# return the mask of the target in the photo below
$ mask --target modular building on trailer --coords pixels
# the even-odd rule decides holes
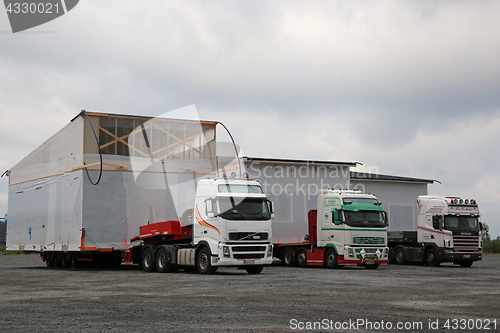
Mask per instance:
[[[74,265],[80,260],[120,264],[122,260],[139,263],[146,271],[168,272],[180,267],[196,266],[201,273],[212,273],[219,266],[234,266],[245,269],[250,273],[259,273],[263,266],[272,263],[271,227],[272,205],[267,199],[259,183],[250,179],[237,179],[217,176],[239,167],[239,160],[233,156],[219,156],[216,141],[216,122],[183,120],[82,112],[60,131],[12,168],[9,172],[9,221],[7,229],[7,249],[40,252],[47,266]]]

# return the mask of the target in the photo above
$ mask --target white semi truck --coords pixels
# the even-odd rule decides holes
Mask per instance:
[[[292,266],[296,263],[299,267],[314,266],[323,266],[329,268],[336,268],[346,265],[357,265],[364,266],[369,269],[376,269],[381,264],[387,264],[388,260],[387,233],[387,227],[388,223],[386,214],[375,196],[371,194],[365,194],[357,190],[347,190],[323,189],[318,192],[317,210],[311,210],[308,214],[309,234],[306,242],[300,243],[274,243],[274,255],[282,260],[284,266]]]
[[[413,230],[388,231],[388,242],[391,260],[398,264],[403,264],[411,262],[424,263],[431,266],[438,266],[444,262],[452,262],[463,267],[470,267],[474,261],[482,260],[482,250],[481,229],[478,206],[475,199],[464,199],[457,197],[450,197],[423,195],[417,198],[417,227]]]

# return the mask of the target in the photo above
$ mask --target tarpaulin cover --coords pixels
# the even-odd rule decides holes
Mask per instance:
[[[180,220],[184,212],[193,206],[197,181],[202,178],[213,177],[219,172],[237,170],[238,164],[233,157],[217,157],[216,132],[216,123],[93,113],[86,116],[77,117],[60,131],[25,158],[10,170],[7,249],[12,250],[22,249],[35,251],[50,250],[80,251],[82,230],[85,229],[85,247],[124,249],[128,247],[130,238],[137,236],[141,225],[170,220]]]

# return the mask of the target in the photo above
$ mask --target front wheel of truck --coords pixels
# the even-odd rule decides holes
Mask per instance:
[[[425,253],[425,263],[429,266],[439,266],[440,264],[437,257],[437,253],[435,249],[431,248],[432,249],[428,249]]]
[[[334,249],[330,248],[325,253],[325,266],[330,269],[339,268],[337,254]]]
[[[263,266],[259,265],[260,266],[255,266],[247,267],[246,270],[248,274],[260,274],[262,272],[263,268]]]
[[[198,254],[196,263],[197,267],[199,273],[204,274],[212,274],[216,272],[218,268],[216,265],[215,267],[211,265],[211,254],[210,250],[206,247],[205,247],[200,250]]]

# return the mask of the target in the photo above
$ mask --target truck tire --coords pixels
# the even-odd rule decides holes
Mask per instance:
[[[78,267],[78,263],[77,256],[76,254],[71,254],[70,260],[70,264],[71,268],[75,269],[76,268]]]
[[[145,272],[152,272],[156,271],[156,267],[155,263],[154,256],[152,249],[149,247],[145,247],[142,253],[141,263],[142,261],[142,267]]]
[[[156,255],[156,268],[158,272],[163,273],[170,273],[172,270],[173,266],[170,262],[170,253],[166,248],[162,247],[158,250],[158,251]]]
[[[429,248],[425,253],[425,261],[426,265],[431,266],[439,266],[440,264],[437,257],[437,253],[435,249],[433,248]]]
[[[49,253],[45,253],[44,258],[46,265],[46,267],[53,267],[53,262],[50,257],[50,254]]]
[[[70,263],[68,259],[67,261],[67,254],[65,253],[63,253],[61,257],[61,267],[64,268],[68,268],[70,267]]]
[[[473,261],[462,261],[464,262],[460,262],[460,266],[463,267],[471,267],[473,265]]]
[[[60,265],[59,254],[55,253],[53,256],[53,267],[58,268],[56,267],[60,267]]]
[[[399,265],[403,265],[406,264],[407,261],[406,260],[404,247],[400,246],[397,246],[394,252],[394,259],[395,263]]]
[[[332,248],[325,250],[324,262],[325,260],[325,267],[329,268],[330,269],[339,268],[338,261],[338,259],[336,251]]]
[[[263,268],[262,264],[257,266],[255,266],[247,267],[246,270],[248,274],[260,274],[262,272]]]
[[[211,263],[211,254],[210,250],[206,247],[204,247],[198,252],[196,263],[198,271],[201,274],[212,274],[216,272],[218,268],[217,266],[212,266]]]
[[[283,250],[282,257],[282,265],[287,266],[285,267],[290,267],[294,265],[294,254],[292,249],[290,248],[286,248]]]
[[[296,254],[296,261],[298,266],[304,268],[307,266],[307,254],[305,249],[299,249]]]

